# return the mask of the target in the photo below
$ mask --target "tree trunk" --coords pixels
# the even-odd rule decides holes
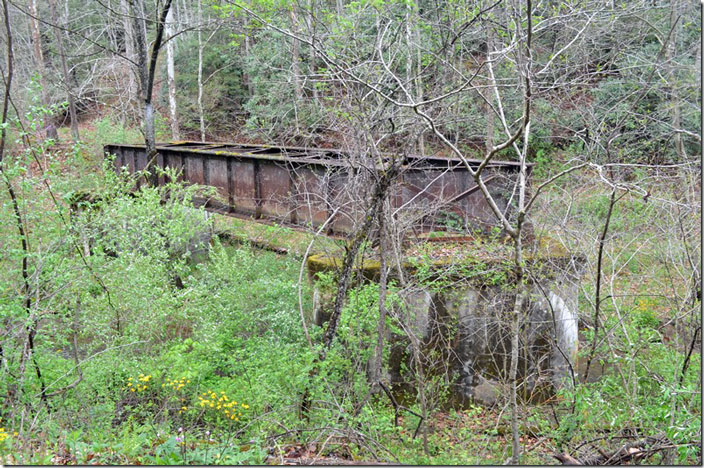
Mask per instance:
[[[520,456],[519,419],[517,399],[517,394],[518,378],[517,373],[519,353],[519,337],[520,331],[519,320],[524,302],[524,287],[522,266],[522,249],[520,236],[516,238],[515,249],[515,260],[516,264],[514,270],[516,277],[516,298],[511,317],[511,357],[509,374],[510,390],[511,423],[512,439],[512,452],[511,463],[515,465],[519,464]]]
[[[154,122],[153,119],[153,110],[151,107],[151,99],[146,96],[151,95],[151,90],[147,91],[148,83],[148,58],[146,28],[146,19],[143,4],[143,0],[129,0],[132,8],[130,12],[133,22],[133,28],[135,43],[135,55],[137,59],[138,95],[143,104],[143,129],[147,158],[149,159],[152,151],[155,147]]]
[[[33,49],[35,65],[39,76],[39,82],[41,89],[41,102],[43,107],[48,110],[50,106],[49,92],[47,87],[46,74],[42,49],[41,36],[39,22],[39,17],[36,0],[29,0],[30,22]],[[51,122],[50,114],[43,114],[43,127],[47,137],[58,141],[58,133],[55,126]]]
[[[317,72],[316,66],[317,58],[317,53],[314,47],[310,47],[310,59],[308,68],[308,72],[310,76],[310,86],[312,94],[313,102],[317,107],[319,100],[319,94],[315,79]],[[307,28],[312,37],[315,37],[313,30],[315,26],[314,10],[315,6],[313,0],[309,0],[307,5],[308,11],[306,17]]]
[[[40,397],[43,402],[47,404],[46,387],[41,370],[34,354],[34,339],[37,328],[37,320],[32,314],[32,293],[30,285],[30,276],[28,260],[30,256],[28,238],[18,199],[8,175],[4,171],[3,160],[7,135],[7,128],[8,112],[11,101],[10,96],[14,71],[14,61],[13,42],[7,0],[2,0],[3,14],[5,22],[7,51],[7,63],[6,68],[7,74],[3,71],[3,81],[5,88],[3,100],[2,115],[0,122],[0,175],[4,180],[12,207],[22,251],[21,268],[24,298],[23,306],[27,315],[27,323],[25,329],[27,333],[27,339],[20,358],[19,367],[20,382],[18,387],[23,389],[24,370],[26,362],[31,359],[34,367],[36,376],[40,383]]]
[[[62,32],[55,29],[54,31],[57,43],[62,70],[64,85],[67,93],[69,108],[69,114],[72,138],[74,143],[78,142],[80,138],[79,133],[75,98],[71,84],[70,76],[67,64],[65,51]],[[58,25],[59,21],[56,6],[56,0],[49,0],[49,4],[53,22]]]
[[[526,162],[530,133],[530,120],[526,125],[524,135],[524,143],[521,153],[520,160],[518,210],[514,241],[514,269],[516,289],[516,297],[511,317],[511,357],[509,375],[509,380],[511,387],[510,396],[512,443],[512,455],[511,460],[512,464],[519,464],[520,458],[519,417],[517,398],[518,377],[517,373],[518,367],[520,339],[520,318],[524,308],[524,304],[527,294],[525,279],[522,239],[522,232],[525,216],[525,203],[527,183],[527,175]]]
[[[173,9],[170,9],[166,18],[166,23],[165,27],[167,39],[166,47],[167,65],[167,77],[171,131],[173,140],[180,140],[180,134],[178,117],[177,113],[176,88],[174,62],[174,40],[170,39],[174,32],[173,22],[174,18]]]
[[[686,160],[687,156],[684,148],[681,131],[681,115],[680,100],[678,94],[678,90],[677,77],[675,73],[676,66],[672,62],[676,54],[678,31],[682,22],[680,21],[679,12],[679,1],[673,0],[671,5],[670,20],[670,27],[672,31],[670,41],[667,46],[665,60],[669,73],[670,101],[672,105],[672,116],[673,122],[675,150],[678,158],[678,162],[682,162]]]
[[[343,14],[344,6],[343,0],[336,0],[336,10],[338,17],[340,17],[341,18]]]
[[[131,14],[128,0],[120,0],[124,33],[125,57],[136,64],[137,58],[135,52],[136,43],[135,30],[133,27],[133,22],[130,17]],[[134,108],[134,104],[138,99],[139,94],[135,76],[134,64],[128,61],[126,64],[126,89],[127,97],[124,110],[122,108],[123,123],[125,115],[131,116]]]
[[[203,55],[202,28],[203,21],[202,10],[202,0],[198,0],[198,24],[199,24],[197,33],[198,41],[198,90],[197,103],[199,115],[200,135],[201,142],[205,142],[205,125],[203,103],[202,101],[203,97]]]
[[[385,228],[385,221],[386,211],[383,207],[379,211],[378,219],[379,241],[380,278],[379,287],[379,318],[377,330],[377,340],[375,354],[375,359],[372,371],[372,383],[380,381],[382,376],[383,358],[383,352],[386,330],[385,324],[387,312],[386,309],[387,283],[387,264],[386,260],[387,256],[387,238]]]
[[[149,173],[156,159],[156,149],[153,99],[153,89],[158,55],[161,48],[166,18],[170,10],[172,0],[166,0],[156,26],[156,36],[149,57],[147,50],[146,27],[146,18],[144,14],[143,0],[131,0],[133,22],[137,47],[140,95],[143,101],[144,121],[144,133],[147,161],[145,169]],[[150,174],[150,180],[151,184],[156,184],[156,174]]]
[[[529,112],[531,95],[531,71],[530,67],[532,27],[531,17],[532,13],[532,5],[531,0],[527,0],[526,7],[528,16],[526,42],[526,55],[520,58],[519,68],[524,68],[525,77],[524,98],[526,105],[526,110],[523,133],[523,145],[520,153],[520,165],[518,185],[518,203],[517,216],[514,234],[515,259],[514,268],[516,287],[516,298],[511,320],[511,359],[509,380],[511,385],[510,403],[511,407],[512,451],[511,463],[515,465],[520,464],[519,414],[517,400],[517,393],[518,379],[517,372],[519,355],[520,335],[520,320],[526,298],[528,293],[525,278],[522,239],[522,231],[526,214],[527,170],[527,160],[530,138],[531,121]],[[528,63],[522,65],[523,59]],[[524,379],[528,376],[524,375]]]
[[[243,79],[246,85],[248,99],[251,99],[254,95],[254,89],[252,81],[248,72],[247,71],[248,66],[247,61],[250,55],[251,44],[250,40],[249,31],[249,18],[248,16],[244,18],[243,26],[244,40],[244,67]]]
[[[603,229],[599,239],[595,288],[595,297],[593,323],[594,331],[592,341],[592,346],[586,362],[584,377],[584,382],[588,382],[589,373],[592,362],[596,354],[596,350],[598,341],[598,336],[600,319],[600,306],[602,301],[601,294],[603,262],[603,254],[614,206],[619,199],[616,196],[616,188],[614,187],[611,192],[609,201],[609,205]]]
[[[415,75],[414,79],[415,97],[417,101],[423,101],[423,85],[421,77],[422,65],[422,59],[421,36],[420,28],[417,26],[420,21],[418,7],[417,3],[414,3],[412,14],[413,27],[412,30],[414,32],[413,37],[415,41],[414,48],[416,53],[415,62]],[[425,141],[424,134],[422,131],[418,137],[418,146],[420,156],[425,156]]]
[[[494,133],[494,114],[492,108],[489,104],[492,100],[492,92],[491,83],[488,81],[485,91],[484,96],[486,100],[485,105],[486,127],[486,142],[485,146],[487,152],[490,152],[493,147]],[[491,53],[493,50],[493,31],[490,26],[487,29],[487,43],[486,45],[487,49],[485,59],[487,61],[491,60]]]
[[[384,171],[381,177],[376,183],[370,204],[361,227],[357,231],[349,245],[343,262],[343,266],[339,277],[336,295],[333,309],[323,339],[325,347],[329,348],[335,336],[338,323],[349,285],[356,257],[362,244],[367,238],[373,222],[377,217],[383,201],[389,188],[398,174],[401,165],[401,161],[393,161],[389,167]]]
[[[296,105],[302,100],[302,91],[300,71],[300,66],[299,41],[296,39],[292,39],[292,55],[291,59],[292,63],[292,69],[295,98],[297,102]],[[292,33],[297,34],[298,32],[298,21],[295,6],[293,3],[290,10],[291,25]]]

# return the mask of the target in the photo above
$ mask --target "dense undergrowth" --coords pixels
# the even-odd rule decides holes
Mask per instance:
[[[98,168],[89,145],[72,151],[16,151],[6,167],[9,178],[16,185],[29,241],[28,252],[21,248],[12,211],[3,191],[0,218],[0,318],[3,322],[0,394],[0,462],[5,463],[209,464],[276,463],[293,454],[406,463],[464,464],[503,463],[511,455],[506,413],[501,407],[446,410],[444,383],[429,376],[426,391],[439,395],[417,437],[418,417],[403,412],[396,428],[393,408],[383,393],[371,393],[366,373],[375,338],[378,291],[374,285],[358,286],[350,295],[335,343],[324,363],[316,362],[322,330],[309,326],[312,347],[305,338],[301,317],[310,313],[312,297],[310,282],[299,283],[300,260],[243,245],[229,246],[213,236],[213,219],[192,204],[192,196],[201,189],[176,185],[134,190],[135,179]],[[688,343],[671,341],[661,325],[670,321],[675,308],[662,297],[638,295],[604,310],[604,326],[610,335],[597,346],[597,359],[603,369],[600,379],[565,389],[544,404],[523,407],[523,463],[552,463],[551,454],[575,449],[591,439],[607,450],[623,437],[665,433],[674,446],[669,459],[659,454],[649,460],[694,463],[700,458],[701,361],[696,351],[685,364]],[[663,265],[655,244],[625,266],[632,275]],[[587,199],[578,208],[583,223],[597,222],[604,201]],[[645,209],[626,205],[617,221],[626,224],[646,215]],[[29,310],[20,294],[23,258],[28,259]],[[591,278],[585,278],[581,312],[588,322]],[[409,394],[404,401],[418,413],[418,394]],[[587,354],[592,337],[585,326],[582,350]],[[121,139],[104,124],[107,139]],[[34,329],[32,348],[28,351],[27,336]],[[655,282],[667,279],[663,274],[648,277]],[[101,196],[86,197],[82,189]],[[627,239],[619,245],[632,249]]]

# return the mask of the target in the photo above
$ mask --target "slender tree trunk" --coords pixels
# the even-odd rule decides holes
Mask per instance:
[[[292,39],[292,55],[291,59],[292,63],[292,69],[295,97],[298,104],[302,99],[302,90],[300,68],[300,64],[299,41],[296,39]],[[291,29],[294,34],[298,34],[298,21],[296,11],[295,4],[292,4],[290,9]]]
[[[671,4],[670,21],[670,27],[672,31],[669,43],[666,48],[665,62],[669,71],[669,78],[670,100],[672,107],[672,117],[673,121],[675,150],[678,158],[678,162],[685,161],[687,157],[684,146],[681,131],[681,113],[680,100],[678,94],[678,90],[677,77],[675,73],[675,65],[673,61],[676,54],[678,31],[682,22],[680,21],[679,12],[679,1],[673,0]]]
[[[413,53],[413,42],[412,38],[413,32],[412,20],[413,22],[412,7],[408,3],[405,14],[405,32],[406,52],[405,75],[404,86],[406,86],[410,94],[415,94],[415,89],[413,75],[414,70],[413,67],[414,60]],[[420,139],[414,150],[416,153],[420,153]],[[414,96],[414,99],[418,99],[418,96]]]
[[[250,56],[251,44],[251,40],[249,34],[249,18],[247,17],[244,22],[243,26],[244,32],[244,37],[245,71],[243,75],[243,78],[245,82],[248,95],[250,99],[254,96],[254,89],[252,81],[250,76],[247,70],[248,65],[247,62]]]
[[[316,67],[317,57],[317,52],[314,47],[310,47],[310,60],[308,68],[308,72],[310,76],[310,87],[311,89],[313,102],[317,105],[319,101],[319,96],[315,78],[317,71]],[[314,13],[315,9],[314,0],[309,0],[307,7],[308,11],[306,15],[306,19],[307,27],[311,37],[315,38],[315,31],[314,33],[315,24]]]
[[[323,339],[326,348],[330,347],[335,336],[339,320],[347,293],[355,261],[361,245],[367,238],[373,222],[377,217],[388,190],[398,174],[401,164],[401,160],[393,162],[383,173],[380,179],[376,182],[369,207],[362,224],[349,244],[338,281],[337,290],[333,309]]]
[[[77,143],[80,138],[79,133],[75,98],[71,84],[71,80],[67,64],[62,32],[54,29],[62,70],[64,85],[67,93],[71,131],[73,142]],[[49,0],[49,4],[53,22],[58,25],[59,21],[56,6],[56,0]]]
[[[375,383],[381,380],[383,363],[383,352],[386,330],[385,324],[387,312],[386,309],[387,284],[388,274],[386,258],[387,258],[387,241],[385,222],[386,210],[382,207],[379,211],[378,221],[379,237],[379,251],[380,271],[379,294],[379,318],[377,330],[377,340],[375,354],[375,359],[372,374],[372,382]]]
[[[137,61],[138,93],[143,104],[143,128],[147,157],[148,160],[155,146],[154,121],[150,95],[152,90],[148,90],[148,56],[146,30],[146,19],[143,4],[143,0],[129,0],[132,7],[130,13],[132,17],[134,37],[135,41],[135,54]]]
[[[592,346],[589,355],[587,359],[585,368],[584,381],[587,383],[592,361],[595,357],[598,340],[599,325],[600,321],[600,308],[602,300],[601,293],[603,266],[603,254],[614,206],[618,200],[616,197],[616,188],[613,188],[610,195],[609,206],[606,216],[603,229],[599,239],[595,291],[595,297],[593,323],[594,331],[592,341]]]
[[[156,26],[156,36],[153,43],[151,53],[148,57],[146,33],[146,19],[144,15],[143,0],[131,0],[137,48],[140,92],[143,102],[144,118],[144,132],[147,162],[145,170],[150,171],[156,159],[157,151],[156,152],[154,109],[152,100],[153,96],[153,88],[159,51],[161,49],[166,18],[170,10],[172,0],[166,0],[160,13],[159,20]],[[156,184],[156,174],[151,174],[151,183]]]
[[[520,459],[519,413],[517,400],[519,348],[520,344],[520,322],[527,294],[527,287],[525,277],[522,238],[522,230],[524,225],[527,182],[527,167],[526,162],[529,144],[530,132],[530,119],[526,125],[524,133],[524,142],[520,157],[518,212],[515,231],[514,244],[515,253],[514,262],[514,270],[516,286],[516,297],[511,318],[511,358],[509,374],[511,389],[510,399],[511,413],[512,448],[512,464],[518,464]],[[531,91],[526,90],[528,97]],[[524,379],[528,376],[524,375]]]
[[[137,41],[135,35],[136,31],[134,27],[133,21],[130,17],[131,14],[137,14],[134,10],[130,11],[129,0],[120,0],[124,33],[125,57],[134,63],[126,62],[126,91],[127,95],[125,107],[122,111],[123,121],[125,116],[132,116],[135,102],[137,102],[139,93],[136,78],[134,65],[137,61],[135,50]]]
[[[511,316],[511,357],[509,374],[510,390],[511,423],[512,441],[512,452],[511,463],[515,465],[519,464],[520,456],[519,417],[517,399],[517,393],[518,377],[517,373],[519,356],[520,315],[524,305],[525,289],[522,264],[523,263],[521,239],[519,235],[515,241],[515,264],[514,271],[516,278],[516,297],[513,310]]]
[[[484,94],[486,101],[485,105],[486,127],[486,142],[485,146],[488,153],[493,148],[494,132],[494,112],[489,104],[492,100],[492,92],[491,83],[487,82],[486,90]],[[487,61],[491,60],[491,53],[494,47],[493,36],[493,30],[488,26],[486,44],[487,49],[485,59]]]
[[[417,3],[413,3],[413,9],[412,13],[413,21],[413,28],[415,43],[412,48],[416,51],[415,64],[415,74],[414,83],[416,100],[421,101],[423,100],[423,85],[421,76],[422,66],[421,32],[418,26],[419,20],[419,13]],[[424,133],[421,132],[418,138],[419,155],[425,156],[425,142]]]
[[[515,250],[514,267],[516,286],[516,298],[511,319],[511,359],[509,380],[511,385],[510,405],[511,409],[512,453],[511,461],[515,466],[521,462],[521,452],[519,432],[519,413],[517,400],[519,347],[520,343],[520,321],[526,299],[528,294],[525,276],[522,240],[522,232],[526,215],[527,169],[527,159],[530,137],[531,122],[530,118],[531,86],[531,69],[532,59],[531,52],[532,30],[532,0],[526,0],[527,21],[526,26],[526,52],[524,56],[519,55],[518,66],[523,73],[524,83],[525,118],[523,132],[523,146],[520,152],[520,166],[518,186],[518,203],[517,216],[514,234],[514,246]],[[524,379],[528,376],[524,375]]]
[[[49,91],[47,86],[46,77],[46,73],[43,54],[39,21],[39,16],[36,0],[29,0],[30,22],[33,49],[35,65],[38,73],[41,90],[41,98],[42,106],[47,110],[50,106]],[[46,137],[58,141],[58,133],[55,126],[51,123],[51,119],[48,114],[44,114],[43,119],[43,126],[46,133]]]
[[[175,53],[174,48],[174,40],[169,39],[174,33],[174,25],[173,27],[174,16],[173,9],[170,9],[166,18],[166,22],[165,29],[168,42],[166,44],[167,70],[168,93],[169,101],[170,122],[171,126],[172,139],[176,140],[180,140],[179,120],[178,121],[176,94],[176,85],[175,76],[174,57]]]
[[[20,373],[20,379],[24,379],[25,363],[31,359],[39,382],[41,391],[40,395],[43,402],[47,404],[46,387],[41,370],[34,354],[34,339],[37,329],[37,321],[32,315],[32,294],[29,282],[30,276],[28,260],[30,252],[27,234],[16,194],[9,178],[4,169],[3,159],[7,134],[7,124],[11,90],[14,71],[14,59],[13,42],[7,0],[3,0],[2,4],[5,23],[7,51],[6,57],[7,61],[6,72],[3,76],[5,88],[0,126],[0,174],[5,182],[15,218],[15,222],[22,250],[21,271],[24,296],[23,306],[27,315],[27,322],[26,326],[27,338],[21,357],[19,365]]]
[[[205,142],[205,124],[203,104],[203,50],[204,46],[202,40],[202,26],[203,22],[202,9],[202,0],[198,0],[198,24],[199,24],[197,33],[198,41],[198,91],[197,102],[199,115],[200,133],[201,142]]]

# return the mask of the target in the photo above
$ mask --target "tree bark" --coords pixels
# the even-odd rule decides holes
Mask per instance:
[[[522,234],[526,213],[527,171],[527,158],[530,139],[531,119],[530,121],[531,77],[532,0],[526,0],[527,21],[526,38],[526,51],[525,56],[519,56],[518,65],[524,74],[524,98],[526,105],[525,117],[523,131],[523,146],[520,152],[520,165],[518,187],[519,194],[517,216],[514,234],[515,261],[514,268],[516,287],[516,298],[512,315],[511,328],[511,361],[509,378],[511,386],[510,402],[511,406],[512,452],[511,462],[516,466],[521,461],[520,457],[519,416],[517,398],[518,377],[517,372],[519,355],[520,335],[520,320],[527,294],[527,287],[525,278],[522,239]]]
[[[168,93],[171,130],[173,140],[180,140],[180,133],[177,109],[175,73],[174,60],[174,40],[168,40],[174,33],[173,23],[174,19],[173,9],[169,9],[166,19],[166,23],[165,28],[168,42],[166,44],[167,70]]]
[[[11,203],[22,250],[21,271],[24,295],[23,306],[27,315],[27,323],[25,329],[27,333],[27,339],[20,359],[19,368],[20,379],[24,378],[25,363],[31,359],[39,382],[41,391],[40,396],[43,402],[47,404],[46,387],[41,370],[34,354],[34,339],[37,329],[37,320],[32,315],[32,294],[29,282],[30,276],[28,260],[30,256],[28,238],[18,200],[11,182],[4,169],[3,159],[7,134],[7,128],[8,112],[11,101],[10,97],[14,71],[14,61],[13,42],[7,0],[3,0],[2,3],[5,22],[7,51],[7,74],[2,76],[5,88],[0,126],[0,175],[4,180]]]
[[[154,119],[153,94],[153,87],[158,56],[162,43],[166,18],[170,10],[172,0],[166,0],[163,7],[157,24],[156,35],[149,57],[147,52],[146,21],[142,0],[131,0],[133,20],[137,47],[140,93],[143,103],[144,134],[147,160],[145,170],[150,172],[156,158],[155,123]],[[151,174],[150,183],[156,184],[156,174]]]
[[[133,62],[126,62],[126,89],[127,97],[125,107],[122,111],[123,121],[125,116],[131,116],[134,108],[135,103],[138,99],[139,92],[135,76],[135,71],[133,63],[137,62],[135,48],[137,43],[135,33],[136,31],[133,26],[133,20],[130,19],[130,15],[137,13],[134,11],[130,12],[130,5],[127,0],[120,0],[120,4],[122,16],[124,35],[125,57]]]
[[[486,152],[490,152],[493,147],[494,135],[494,116],[492,108],[489,104],[492,101],[491,82],[488,82],[484,96],[486,100],[485,105],[486,127],[486,140],[485,144]],[[491,53],[493,50],[494,45],[493,36],[493,30],[488,26],[487,31],[486,45],[487,49],[485,59],[487,61],[491,60]]]
[[[243,22],[244,44],[244,66],[243,79],[246,85],[247,93],[248,98],[251,99],[255,93],[253,84],[250,76],[247,70],[248,65],[247,61],[250,55],[251,43],[250,35],[249,30],[249,17],[245,17]]]
[[[676,52],[678,31],[681,24],[679,13],[679,1],[673,0],[671,4],[670,20],[671,36],[665,52],[665,63],[667,64],[669,79],[670,101],[672,105],[672,124],[674,131],[674,136],[675,150],[678,158],[678,162],[682,162],[686,160],[687,156],[685,151],[681,131],[681,114],[680,101],[678,93],[675,70],[676,68],[673,62]]]
[[[202,100],[203,98],[203,55],[202,28],[203,19],[202,12],[202,0],[198,0],[198,22],[199,24],[197,33],[198,41],[198,75],[197,79],[198,83],[198,90],[197,103],[199,115],[200,136],[201,142],[205,142],[205,124],[203,104]]]
[[[300,72],[300,63],[299,43],[298,39],[292,38],[292,56],[291,56],[293,80],[295,96],[297,102],[296,105],[302,100],[302,90]],[[295,4],[292,4],[290,10],[291,27],[294,34],[298,34],[298,22]]]
[[[401,161],[393,161],[389,167],[385,170],[375,186],[370,205],[368,209],[363,222],[350,243],[345,256],[342,269],[338,281],[338,285],[334,305],[323,340],[326,348],[330,347],[334,338],[350,281],[355,261],[360,248],[365,239],[367,239],[369,231],[374,221],[378,215],[381,205],[389,188],[397,176],[401,166]]]
[[[36,0],[29,0],[30,24],[35,65],[37,69],[41,91],[41,102],[43,107],[48,110],[50,106],[50,102],[46,79],[46,73],[42,48],[40,27],[39,24],[39,17]],[[51,122],[49,114],[43,114],[43,127],[47,137],[58,141],[58,133],[55,126]]]
[[[609,203],[609,207],[606,216],[603,229],[599,239],[595,291],[595,298],[593,324],[594,330],[591,349],[586,362],[584,378],[584,382],[587,382],[592,361],[596,354],[600,317],[601,293],[603,264],[603,254],[614,206],[618,200],[616,197],[616,188],[614,187],[611,192]]]
[[[385,324],[387,312],[386,309],[387,283],[388,275],[386,258],[387,238],[385,228],[385,219],[386,213],[383,207],[379,211],[378,220],[379,242],[380,278],[379,287],[379,319],[377,329],[377,339],[374,364],[372,372],[372,382],[377,382],[381,380],[383,363],[383,353],[386,330]]]
[[[71,84],[71,80],[68,68],[63,40],[63,36],[61,31],[54,29],[62,70],[64,85],[67,93],[71,131],[73,142],[76,143],[80,140],[76,107],[75,98]],[[56,7],[56,0],[50,0],[48,2],[50,7],[53,23],[59,25],[59,20]]]

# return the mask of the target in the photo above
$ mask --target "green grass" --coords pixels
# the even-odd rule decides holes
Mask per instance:
[[[213,240],[207,259],[196,263],[183,248],[198,230],[192,220],[205,218],[188,203],[188,189],[173,187],[185,200],[163,204],[159,191],[130,192],[127,182],[85,168],[100,167],[101,157],[81,147],[67,156],[51,156],[51,183],[60,200],[79,187],[99,188],[107,197],[98,210],[63,223],[58,214],[68,215],[63,201],[54,206],[40,177],[22,177],[19,165],[8,172],[16,181],[30,234],[30,265],[41,290],[34,310],[42,315],[34,356],[52,390],[69,387],[50,399],[51,411],[38,399],[39,385],[30,364],[19,384],[19,346],[5,346],[0,393],[14,396],[13,405],[0,406],[0,425],[9,436],[0,442],[0,462],[25,464],[94,463],[121,464],[262,464],[270,452],[285,455],[293,446],[303,445],[316,454],[416,464],[502,464],[511,455],[505,410],[471,407],[465,411],[434,411],[422,427],[428,428],[427,451],[422,436],[412,437],[419,419],[405,412],[398,427],[393,427],[393,411],[385,395],[370,395],[365,371],[375,338],[378,287],[367,284],[350,291],[350,304],[344,308],[337,339],[324,364],[315,363],[319,349],[310,349],[300,320],[299,287],[304,317],[311,316],[312,289],[307,277],[298,285],[301,258],[312,241],[311,252],[341,252],[339,243],[324,236],[217,215],[210,218],[215,230],[234,242]],[[683,312],[681,298],[687,284],[674,276],[672,261],[683,262],[685,252],[663,242],[638,243],[639,236],[650,239],[668,226],[664,213],[633,198],[618,211],[606,261],[608,291],[615,299],[604,303],[603,322],[611,337],[597,348],[597,359],[609,362],[602,380],[560,393],[549,404],[524,407],[523,427],[524,463],[554,463],[551,454],[569,450],[586,440],[632,428],[648,435],[664,430],[679,446],[676,461],[694,463],[700,455],[689,443],[698,437],[701,358],[695,352],[681,386],[679,380],[687,344],[681,331],[668,335],[661,325]],[[20,339],[28,318],[19,298],[21,253],[10,207],[3,192],[0,233],[8,254],[0,258],[0,315]],[[564,217],[567,205],[543,206],[538,221],[570,251],[584,252],[593,267],[594,240],[603,222],[603,196],[578,197],[567,227],[582,237],[570,237],[550,228],[548,214]],[[138,137],[135,133],[103,122],[85,138],[95,145]],[[81,233],[93,239],[87,269],[70,241],[83,246]],[[589,270],[582,280],[584,297],[593,297],[593,277]],[[322,329],[308,325],[314,348],[322,342]],[[289,256],[253,248],[254,244],[287,249]],[[72,350],[75,335],[81,365],[79,382]],[[305,392],[311,403],[306,417],[299,413]],[[591,311],[583,300],[580,312],[588,325]],[[405,403],[418,412],[415,394]],[[227,402],[238,402],[235,418]],[[604,440],[604,450],[621,442]],[[121,331],[116,330],[116,316],[122,318]],[[547,193],[559,200],[563,192]],[[589,339],[589,326],[581,332]],[[81,325],[74,333],[74,319]]]

